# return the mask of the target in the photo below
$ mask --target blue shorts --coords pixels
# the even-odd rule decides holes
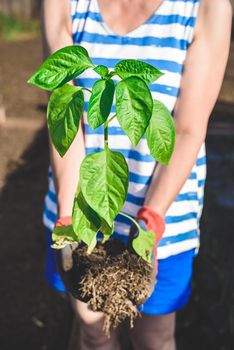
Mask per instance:
[[[184,306],[187,302],[191,293],[191,282],[194,258],[195,256],[195,249],[190,250],[158,261],[158,268],[157,283],[151,296],[139,309],[142,313],[154,315],[161,315],[174,312]],[[55,250],[51,246],[52,242],[51,233],[48,229],[46,234],[47,244],[46,268],[45,273],[46,279],[53,288],[60,292],[66,292],[64,285],[56,269],[55,254]]]

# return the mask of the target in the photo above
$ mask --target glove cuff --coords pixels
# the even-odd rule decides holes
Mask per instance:
[[[156,245],[160,241],[165,230],[165,225],[163,217],[154,211],[154,210],[147,206],[144,206],[138,211],[136,219],[139,220],[143,221],[146,225],[147,229],[152,231],[155,233],[156,239]]]
[[[56,227],[59,226],[67,226],[71,225],[72,221],[72,220],[71,216],[65,216],[60,218],[59,218],[56,223],[55,225]]]

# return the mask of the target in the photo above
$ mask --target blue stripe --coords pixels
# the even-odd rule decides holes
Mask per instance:
[[[198,234],[197,230],[193,230],[185,233],[179,234],[175,236],[173,236],[163,237],[160,241],[158,245],[158,247],[160,247],[168,245],[175,243],[178,243],[187,240],[191,239],[198,238]]]
[[[137,205],[142,206],[144,203],[145,198],[143,197],[138,197],[133,195],[129,193],[128,194],[126,200],[127,202]]]
[[[192,172],[188,178],[188,179],[193,180],[197,179],[197,175],[196,172]]]
[[[177,96],[179,92],[179,89],[175,87],[166,85],[158,84],[151,84],[150,83],[149,88],[151,91],[152,92],[156,92],[172,96]],[[92,88],[93,84],[99,79],[97,78],[79,78],[77,79],[76,80],[76,84],[79,86],[87,88]],[[87,108],[87,106],[84,107]]]
[[[165,222],[166,224],[170,224],[179,223],[179,222],[188,220],[192,219],[197,218],[197,213],[195,212],[189,212],[191,213],[187,213],[183,215],[177,216],[165,216]]]
[[[170,15],[161,15],[155,14],[155,15],[151,17],[148,21],[145,22],[145,24],[167,25],[174,24],[178,24],[187,27],[187,26],[194,27],[196,22],[196,18],[194,17],[187,17],[179,15],[174,14]]]
[[[47,193],[48,196],[52,202],[56,203],[57,202],[57,198],[55,193],[54,193],[49,190]],[[52,175],[50,176],[49,174],[49,177],[52,177]]]
[[[206,163],[206,156],[204,156],[202,157],[197,159],[196,164],[198,166],[205,165]]]
[[[88,103],[89,102],[85,101],[84,106],[84,111],[87,112],[88,110]],[[111,113],[115,113],[116,112],[115,105],[114,103],[111,108]],[[89,88],[91,88],[90,86]]]
[[[129,172],[129,181],[134,183],[136,184],[140,184],[149,185],[152,175],[144,175],[146,176],[141,175],[131,172]],[[191,173],[188,179],[193,180],[197,178],[197,174],[194,172],[192,173]]]
[[[73,38],[74,42],[85,43],[83,42],[100,44],[115,45],[121,45],[119,46],[128,45],[138,46],[140,47],[145,46],[166,47],[178,49],[182,50],[186,50],[189,44],[187,40],[182,39],[178,39],[174,37],[165,37],[160,38],[151,36],[139,37],[140,38],[132,37],[121,37],[113,35],[105,35],[89,33],[84,31],[85,32],[73,34]]]
[[[175,199],[176,202],[189,201],[196,201],[198,200],[196,192],[186,192],[188,193],[184,193],[177,195],[177,197]],[[145,198],[143,197],[138,197],[128,193],[126,200],[128,202],[132,204],[139,205],[137,206],[142,206],[144,203]]]
[[[129,172],[129,181],[132,182],[136,183],[137,184],[141,184],[148,185],[151,179],[152,175],[145,176],[141,175],[131,172]]]
[[[167,25],[174,24],[179,24],[183,26],[189,26],[193,27],[195,26],[196,18],[194,17],[188,17],[175,14],[169,15],[162,15],[156,14],[152,16],[151,16],[149,20],[144,23],[147,24]],[[92,20],[97,22],[102,23],[104,22],[99,12],[94,12],[88,11],[90,12],[77,12],[73,15],[72,16],[72,20],[79,19],[84,19],[88,18]],[[125,37],[123,36],[117,35],[114,37]],[[74,35],[76,34],[75,32]]]
[[[100,17],[99,13],[95,12],[88,11],[90,12],[76,12],[76,13],[72,15],[72,20],[79,19],[84,19],[89,18],[97,22],[103,22],[102,18]]]
[[[169,245],[175,243],[179,243],[189,239],[194,239],[199,237],[197,230],[193,230],[174,236],[163,237],[160,241],[158,245],[158,247],[161,247]],[[120,239],[127,244],[128,242],[128,236],[124,235],[121,234],[115,231],[114,234],[115,237]]]
[[[45,208],[45,215],[48,219],[54,223],[57,221],[57,215],[52,212],[46,207]]]
[[[155,162],[154,158],[149,155],[146,154],[144,155],[137,151],[132,149],[127,150],[125,149],[121,149],[112,147],[111,149],[114,151],[119,152],[120,152],[126,157],[124,158],[132,159],[137,161],[148,162]],[[91,154],[91,153],[103,151],[103,148],[95,147],[96,148],[91,147],[87,147],[86,150],[86,154]]]
[[[200,180],[198,182],[198,186],[201,187],[205,185],[205,179]]]
[[[199,205],[202,206],[203,206],[204,202],[204,195],[203,197],[199,199]]]
[[[187,201],[194,201],[198,199],[197,197],[197,193],[195,192],[189,192],[185,193],[177,195],[177,197],[175,199],[176,202]]]
[[[160,70],[173,72],[174,73],[181,73],[182,71],[183,65],[171,60],[166,60],[160,59],[162,60],[146,59],[140,59],[140,61],[153,65],[155,67]],[[92,62],[96,65],[106,65],[109,69],[113,69],[118,62],[125,59],[125,58],[114,59],[110,58],[92,57],[91,56]]]
[[[85,124],[85,134],[88,135],[104,135],[104,129],[103,125],[102,125],[95,129],[93,129],[87,124]],[[114,136],[126,135],[124,131],[123,131],[121,127],[117,126],[109,126],[108,129],[108,135],[116,135]]]
[[[180,89],[178,88],[166,85],[158,84],[151,84],[150,83],[149,88],[152,91],[150,92],[155,92],[168,95],[171,96],[177,97],[179,93]]]
[[[183,215],[175,216],[165,216],[165,223],[168,224],[173,224],[183,222],[181,221],[186,221],[192,219],[197,218],[197,213],[195,212],[190,212]],[[115,220],[117,222],[129,225],[131,225],[131,221],[125,217],[119,214],[118,214]],[[131,215],[130,215],[130,216],[134,217]]]

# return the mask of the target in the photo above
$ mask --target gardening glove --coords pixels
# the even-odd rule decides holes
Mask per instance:
[[[73,265],[72,252],[72,245],[70,244],[66,246],[58,251],[57,257],[58,259],[57,260],[59,269],[61,269],[62,268],[65,272],[72,269]],[[55,225],[56,227],[61,226],[66,226],[71,225],[72,220],[71,217],[72,216],[66,216],[58,219]]]
[[[138,211],[136,219],[143,230],[149,230],[155,233],[156,241],[153,253],[153,263],[155,271],[155,276],[157,275],[158,271],[157,250],[157,246],[159,241],[160,241],[165,230],[165,225],[163,217],[157,213],[152,209],[150,207],[144,206]],[[136,234],[135,232],[135,238],[136,236],[137,232]]]

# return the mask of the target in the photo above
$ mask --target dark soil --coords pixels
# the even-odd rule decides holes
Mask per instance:
[[[44,194],[47,187],[48,150],[46,129],[29,129],[26,122],[22,128],[0,129],[0,149],[1,153],[0,170],[0,230],[1,234],[0,257],[1,275],[0,296],[0,350],[65,350],[72,319],[70,304],[66,296],[51,289],[45,281],[44,276],[45,247],[44,230],[41,221]],[[224,87],[222,91],[222,101],[218,103],[214,111],[214,116],[211,120],[207,141],[208,176],[207,178],[205,204],[202,221],[201,234],[201,248],[195,263],[192,296],[188,305],[182,310],[178,312],[176,337],[179,350],[234,350],[234,253],[234,199],[234,126],[233,119],[234,101],[233,95],[234,61],[234,46]],[[46,94],[26,84],[25,81],[41,62],[40,39],[16,43],[0,43],[0,91],[7,114],[7,119],[33,121],[45,119]],[[121,337],[125,344],[124,350],[131,350],[126,334],[124,332]]]

